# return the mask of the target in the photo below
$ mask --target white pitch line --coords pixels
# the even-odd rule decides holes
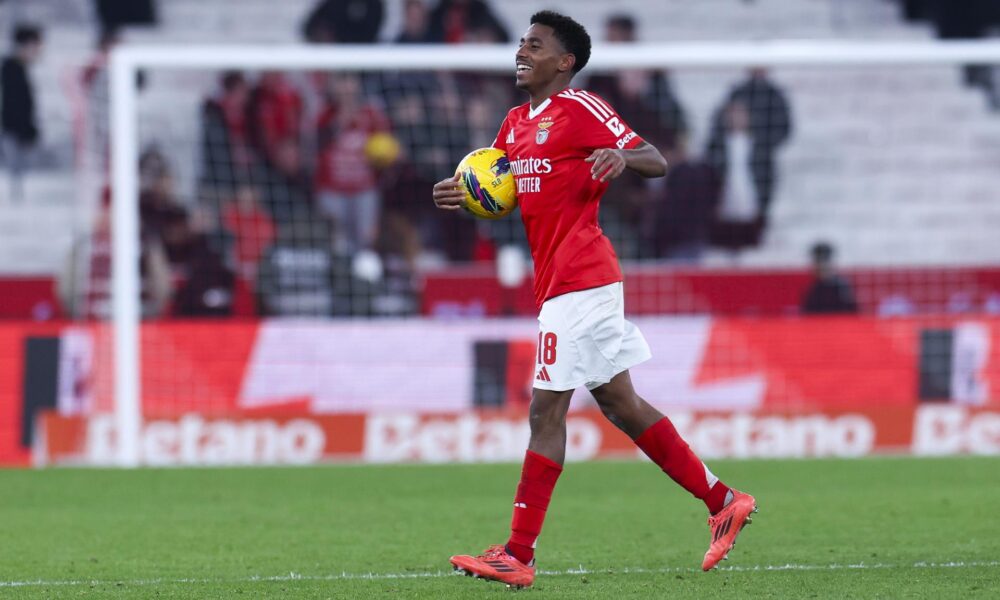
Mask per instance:
[[[437,578],[459,576],[453,571],[435,571],[429,572],[394,573],[347,573],[320,575],[305,575],[292,572],[284,575],[264,576],[255,575],[247,578],[227,579],[194,578],[115,580],[60,580],[0,581],[0,588],[56,586],[97,586],[118,585],[141,586],[164,584],[210,584],[266,582],[371,580],[391,580]],[[958,568],[991,568],[1000,567],[1000,561],[964,561],[930,562],[922,561],[910,564],[868,563],[838,563],[823,565],[798,564],[733,566],[718,567],[717,571],[742,573],[747,572],[802,571],[867,570],[883,570],[907,568],[935,569]],[[673,567],[655,568],[633,567],[594,569],[581,567],[559,570],[539,570],[537,574],[546,576],[639,574],[700,573],[700,569],[685,567]]]

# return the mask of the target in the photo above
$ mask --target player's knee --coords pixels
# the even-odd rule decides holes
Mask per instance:
[[[560,402],[533,402],[530,408],[529,417],[529,423],[531,431],[533,435],[544,435],[550,432],[559,431],[565,428],[565,419],[566,409]]]
[[[551,411],[540,411],[532,410],[529,416],[529,424],[532,435],[544,435],[550,432],[557,431],[564,427],[563,420],[559,415]]]
[[[633,393],[632,395],[610,393],[603,391],[594,390],[594,397],[601,411],[608,419],[617,424],[626,415],[633,409],[636,404],[636,400]]]

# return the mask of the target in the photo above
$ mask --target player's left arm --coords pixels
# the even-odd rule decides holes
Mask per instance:
[[[665,159],[655,146],[643,141],[634,148],[630,149],[600,148],[594,151],[584,162],[592,163],[591,175],[593,179],[598,180],[603,183],[617,178],[627,168],[647,178],[661,177],[666,175],[667,163]]]

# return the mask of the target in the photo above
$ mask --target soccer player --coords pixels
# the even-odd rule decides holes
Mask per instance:
[[[479,556],[451,556],[454,567],[473,575],[519,587],[531,586],[535,577],[534,552],[549,502],[564,462],[566,439],[566,416],[574,389],[584,384],[590,390],[604,415],[635,442],[667,475],[707,505],[712,538],[701,568],[709,570],[726,557],[756,507],[755,498],[724,485],[695,455],[667,418],[635,393],[628,369],[652,357],[641,331],[624,318],[622,274],[614,250],[598,225],[598,202],[611,181],[628,168],[646,177],[662,177],[668,168],[662,155],[628,126],[603,99],[584,90],[570,88],[571,78],[587,64],[592,46],[586,30],[573,19],[548,10],[534,14],[516,53],[516,86],[529,94],[530,102],[508,111],[493,146],[506,152],[517,184],[517,195],[535,266],[534,291],[540,310],[536,373],[530,409],[530,439],[515,497],[510,537],[506,544],[492,546]],[[464,195],[457,176],[435,184],[432,198],[440,209],[459,210]]]

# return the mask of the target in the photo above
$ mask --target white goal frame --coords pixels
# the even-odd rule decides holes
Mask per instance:
[[[303,45],[217,46],[119,46],[112,52],[110,63],[113,234],[112,305],[114,380],[113,390],[119,467],[139,466],[139,433],[142,425],[139,342],[140,304],[138,182],[139,147],[136,78],[138,70],[152,68],[191,69],[317,69],[350,71],[444,69],[500,72],[513,70],[514,52],[512,45],[428,46],[358,45],[310,46]],[[734,68],[758,66],[866,66],[1000,64],[1000,41],[959,41],[879,42],[845,41],[765,41],[739,42],[655,44],[623,44],[595,46],[590,69],[694,67],[705,68]]]

